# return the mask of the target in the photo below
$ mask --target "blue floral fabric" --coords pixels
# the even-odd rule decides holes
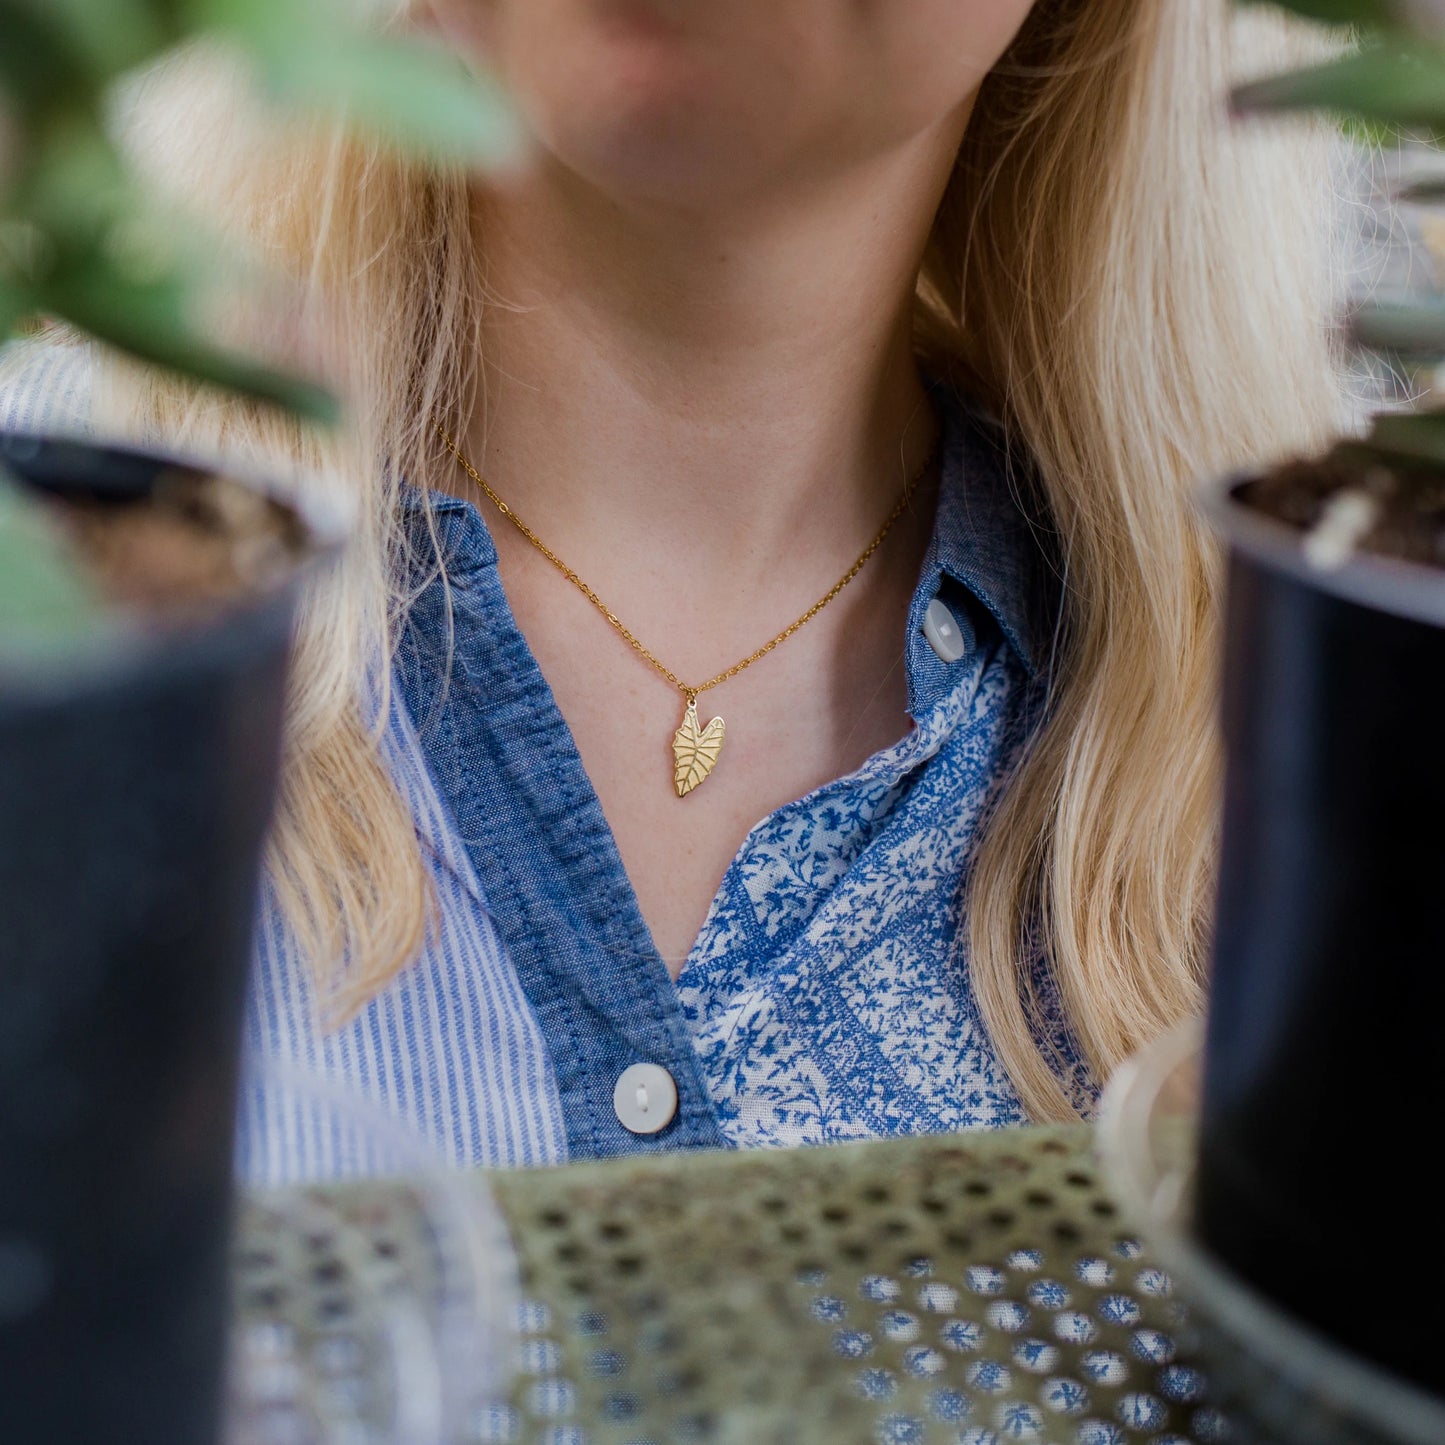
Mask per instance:
[[[774,812],[751,831],[728,870],[676,990],[723,1134],[731,1144],[785,1146],[894,1134],[1000,1126],[1023,1121],[1023,1110],[991,1043],[971,987],[965,909],[970,867],[982,826],[1045,704],[1047,662],[1059,600],[1046,537],[1034,530],[1000,428],[959,399],[935,390],[944,426],[943,476],[932,541],[915,593],[905,652],[914,731],[855,771]],[[1096,1090],[1068,1032],[1047,962],[1037,955],[1029,982],[1040,1011],[1040,1036],[1078,1107],[1088,1112]],[[944,663],[924,639],[923,618],[935,598],[947,606],[965,643],[962,657]]]
[[[1026,735],[1035,696],[1028,666],[981,609],[954,596],[955,617],[972,617],[972,645],[952,667],[952,682],[901,743],[757,824],[731,864],[677,987],[724,1137],[736,1145],[793,1146],[883,1135],[1000,1126],[1023,1122],[1023,1111],[987,1035],[970,986],[964,908],[969,867],[981,825]],[[1086,1109],[1093,1092],[1065,1031],[1046,967],[1039,958],[1033,978],[1053,1022],[1048,1042],[1063,1056],[1070,1091]]]
[[[727,874],[678,985],[679,996],[725,1136],[734,1144],[794,1145],[872,1136],[1020,1123],[1023,1113],[990,1045],[969,986],[962,932],[962,890],[978,828],[1015,742],[1018,697],[1028,680],[1007,648],[975,650],[954,687],[904,741],[855,772],[774,813],[753,829]]]

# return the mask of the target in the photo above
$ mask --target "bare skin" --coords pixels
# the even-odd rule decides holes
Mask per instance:
[[[917,266],[981,77],[1026,15],[1028,0],[965,8],[940,0],[745,0],[706,8],[692,0],[436,0],[438,22],[465,53],[486,54],[516,90],[539,141],[535,163],[520,177],[476,194],[493,308],[483,347],[486,385],[464,445],[495,488],[677,675],[700,682],[752,653],[829,589],[862,551],[933,448],[938,426],[912,361],[909,323]],[[672,789],[671,737],[683,714],[680,694],[640,659],[585,599],[457,473],[454,489],[487,510],[510,603],[576,741],[653,938],[675,978],[683,966],[725,871],[751,826],[783,804],[854,768],[910,730],[903,662],[907,613],[931,530],[937,479],[930,468],[906,513],[860,575],[829,607],[769,656],[699,699],[700,717],[724,716],[728,737],[714,775],[681,801]],[[941,65],[935,54],[951,25],[959,59]],[[878,83],[890,64],[901,69],[897,87]]]

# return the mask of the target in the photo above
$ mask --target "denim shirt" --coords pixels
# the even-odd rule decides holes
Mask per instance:
[[[737,851],[676,985],[658,954],[570,731],[509,608],[487,522],[471,503],[443,496],[432,503],[447,580],[424,588],[412,609],[396,669],[405,730],[420,753],[435,824],[428,843],[445,876],[444,913],[482,911],[496,952],[472,966],[514,980],[526,1005],[505,1047],[534,1058],[540,1037],[550,1096],[539,1108],[563,1134],[556,1153],[573,1159],[706,1146],[804,1143],[877,1134],[1016,1123],[1024,1116],[973,1004],[964,949],[963,889],[977,828],[1039,708],[1058,595],[1044,542],[1023,514],[1000,435],[989,421],[939,392],[944,425],[942,483],[931,543],[914,592],[904,643],[912,732],[853,771],[760,820]],[[676,1117],[656,1134],[631,1133],[613,1105],[621,1073],[640,1061],[664,1067],[678,1089]],[[946,604],[964,642],[963,657],[947,662],[924,636],[925,613],[935,598]],[[421,551],[431,547],[418,501],[411,519]],[[452,1148],[471,1162],[490,1162],[490,1152]],[[514,1162],[548,1162],[550,1148],[528,1152]],[[1090,1084],[1076,1069],[1075,1092],[1086,1098]],[[1052,998],[1041,963],[1036,983]],[[1057,1039],[1073,1058],[1060,1020]]]

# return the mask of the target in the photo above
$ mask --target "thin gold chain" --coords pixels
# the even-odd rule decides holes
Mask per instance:
[[[704,692],[735,676],[773,651],[821,612],[855,578],[878,548],[906,509],[916,487],[934,460],[936,444],[916,473],[908,481],[899,500],[875,537],[838,582],[793,622],[746,658],[696,687],[685,683],[646,647],[573,569],[546,545],[474,467],[448,433],[438,424],[435,430],[467,475],[528,541],[589,600],[607,621],[652,668],[682,693],[689,704]]]

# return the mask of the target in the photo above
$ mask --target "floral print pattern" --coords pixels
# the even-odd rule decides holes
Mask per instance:
[[[990,1042],[970,987],[963,898],[980,827],[1026,731],[1031,695],[1025,667],[981,614],[972,620],[979,645],[957,663],[957,681],[905,739],[858,770],[771,814],[754,828],[730,867],[678,983],[678,994],[725,1137],[738,1146],[793,1146],[876,1136],[1009,1125],[1024,1121],[1024,1111]],[[1068,1061],[1068,1084],[1085,1109],[1094,1093],[1068,1037],[1042,960],[1034,972],[1052,1040]]]

